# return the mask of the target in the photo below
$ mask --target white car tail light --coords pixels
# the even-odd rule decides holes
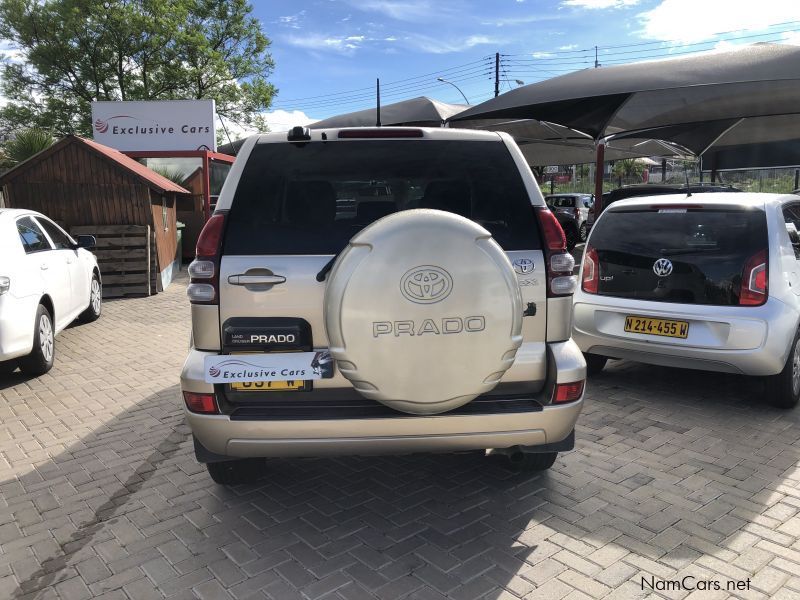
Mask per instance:
[[[757,306],[762,305],[766,302],[768,295],[768,254],[766,249],[758,252],[745,261],[741,283],[739,298],[739,304],[744,305]]]
[[[225,213],[215,213],[204,226],[199,236],[196,248],[196,258],[189,266],[190,283],[187,289],[187,294],[191,302],[197,304],[219,304],[219,263],[225,223]]]
[[[554,297],[570,295],[574,292],[576,285],[576,279],[573,275],[574,259],[566,250],[566,239],[562,228],[553,213],[547,207],[537,207],[535,211],[543,234],[546,259],[546,269],[548,282],[547,289],[547,297]]]
[[[598,293],[599,283],[599,259],[597,250],[590,245],[586,245],[583,263],[582,280],[582,291],[594,294]]]

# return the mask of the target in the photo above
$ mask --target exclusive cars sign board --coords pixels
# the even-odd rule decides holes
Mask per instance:
[[[313,352],[267,353],[253,353],[222,355],[209,355],[204,358],[205,382],[210,383],[251,382],[301,380],[312,380],[333,377],[333,359],[328,351]]]
[[[95,141],[121,151],[183,151],[206,150],[216,151],[215,124],[215,103],[213,99],[201,100],[138,101],[106,101],[92,102],[92,121],[93,137]]]

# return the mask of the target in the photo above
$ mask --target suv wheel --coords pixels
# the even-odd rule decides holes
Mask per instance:
[[[234,485],[251,483],[256,481],[263,471],[264,460],[260,459],[240,459],[228,461],[208,463],[206,465],[209,475],[215,483],[222,485]]]
[[[33,348],[30,354],[18,360],[19,367],[25,375],[33,377],[42,375],[48,372],[53,366],[55,350],[54,341],[54,328],[51,314],[44,305],[39,305],[35,317],[33,340]]]
[[[588,234],[587,227],[586,222],[582,223],[579,229],[579,238],[581,242],[585,242],[587,238]]]
[[[592,376],[600,373],[604,368],[607,362],[607,357],[594,354],[585,353],[584,356],[587,367],[587,375]]]
[[[800,331],[795,336],[784,368],[780,373],[765,378],[767,399],[775,407],[786,409],[795,408],[800,398]]]
[[[554,465],[558,452],[537,453],[529,452],[520,452],[509,455],[509,462],[511,466],[515,471],[528,472],[537,472],[547,470]]]

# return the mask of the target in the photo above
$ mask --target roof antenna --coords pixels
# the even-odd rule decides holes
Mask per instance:
[[[376,126],[381,128],[380,109],[380,82],[379,78],[375,81],[377,82],[376,86],[377,96],[377,111]]]
[[[687,197],[691,197],[692,196],[690,188],[688,172],[687,167],[687,162],[689,161],[684,160],[683,162],[685,179],[686,189],[686,193]]]

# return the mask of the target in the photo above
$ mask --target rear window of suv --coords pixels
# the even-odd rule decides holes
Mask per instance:
[[[382,140],[378,141],[316,142],[303,144],[269,143],[255,145],[244,169],[231,206],[223,253],[240,255],[337,254],[359,230],[376,220],[393,212],[416,208],[432,208],[460,214],[484,226],[505,250],[529,250],[541,247],[532,206],[517,166],[505,145],[499,142],[424,140]]]
[[[766,248],[768,243],[766,218],[763,210],[753,209],[730,210],[708,209],[672,209],[664,206],[661,210],[629,211],[611,211],[598,221],[588,242],[597,252],[600,264],[598,294],[654,301],[710,305],[735,305],[739,303],[739,292],[746,261]],[[664,257],[673,267],[668,275],[659,276],[654,269],[655,262]]]

